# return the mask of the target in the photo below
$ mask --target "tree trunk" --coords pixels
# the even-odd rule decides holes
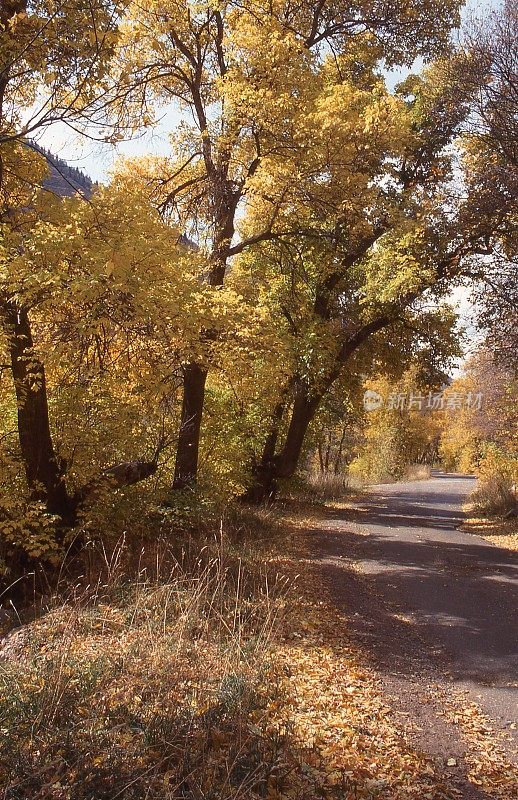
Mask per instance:
[[[59,464],[54,451],[50,428],[45,372],[43,364],[34,357],[32,335],[27,310],[17,309],[11,301],[3,305],[9,335],[12,372],[16,391],[19,440],[27,481],[32,497],[45,503],[49,513],[58,515],[67,523],[73,515],[73,508],[65,486],[63,470]]]
[[[205,386],[209,368],[193,362],[183,367],[183,394],[181,420],[177,446],[173,489],[183,489],[196,484],[198,471],[199,448],[205,397]],[[215,288],[223,286],[226,272],[226,259],[225,252],[228,248],[234,234],[233,211],[229,204],[228,198],[219,198],[216,204],[217,208],[216,232],[214,248],[212,255],[210,271],[207,280],[208,284]],[[214,341],[217,335],[214,330],[203,330],[201,336],[206,341]]]
[[[318,454],[319,462],[320,474],[324,474],[325,470],[323,453],[321,440],[318,443]]]
[[[173,489],[183,489],[196,483],[197,477],[200,437],[207,373],[207,369],[197,364],[193,363],[183,367],[183,398],[180,429],[178,441]]]
[[[252,504],[258,504],[267,497],[274,497],[276,490],[275,472],[273,468],[273,461],[278,438],[280,425],[284,411],[285,406],[284,402],[280,402],[276,406],[273,413],[271,428],[266,439],[261,459],[259,463],[254,465],[252,472],[253,479],[249,488],[241,498],[241,501]]]
[[[296,470],[307,430],[317,410],[322,398],[321,394],[311,396],[308,389],[303,386],[299,386],[292,409],[290,423],[282,451],[275,456],[273,452],[278,436],[278,425],[274,440],[268,440],[260,464],[256,466],[254,483],[244,497],[245,501],[258,504],[267,497],[276,495],[278,479],[292,477]]]
[[[328,433],[325,461],[324,470],[325,474],[329,473],[329,468],[331,452],[332,443],[331,432]]]
[[[51,436],[45,372],[43,364],[34,356],[32,334],[27,310],[17,309],[13,302],[4,300],[0,307],[9,341],[12,373],[16,392],[19,443],[28,486],[33,499],[44,502],[49,513],[59,516],[66,527],[76,524],[77,511],[103,481],[108,480],[119,486],[128,486],[144,480],[157,471],[157,460],[150,461],[136,460],[113,465],[103,470],[97,478],[71,495],[67,491],[65,483],[65,469],[56,457]]]
[[[289,426],[284,446],[281,452],[274,459],[276,478],[288,478],[293,476],[296,470],[307,431],[310,423],[314,417],[322,398],[322,394],[311,395],[308,388],[304,386],[299,386],[295,397]]]
[[[347,430],[344,426],[342,433],[338,449],[338,451],[334,466],[334,474],[338,475],[340,471],[342,460],[343,448],[345,440]]]
[[[297,468],[304,441],[309,425],[313,419],[323,397],[340,375],[349,358],[369,339],[400,319],[404,310],[428,287],[424,286],[421,291],[413,289],[396,305],[376,318],[365,323],[353,334],[343,341],[333,366],[324,380],[320,382],[318,392],[312,394],[310,386],[295,382],[296,388],[290,423],[283,449],[267,462],[262,462],[260,466],[263,486],[274,487],[279,479],[292,477]],[[317,295],[314,307],[315,315],[324,320],[329,318],[331,291],[336,285],[337,274],[327,281],[322,290]],[[376,235],[362,244],[362,253],[358,252],[349,260],[351,264],[369,249],[383,231],[381,228]],[[438,274],[445,272],[452,263],[456,263],[459,256],[455,255],[446,259],[438,265]],[[265,497],[258,490],[255,494],[255,502],[259,502]]]

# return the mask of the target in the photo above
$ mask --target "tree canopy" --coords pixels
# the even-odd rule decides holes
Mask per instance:
[[[197,3],[147,0],[143,3],[3,3],[1,20],[0,139],[1,244],[0,263],[0,527],[8,560],[21,551],[33,557],[55,556],[78,530],[131,514],[138,507],[155,520],[178,512],[186,497],[261,500],[293,476],[330,412],[343,414],[367,379],[396,381],[411,373],[421,387],[438,387],[459,352],[456,318],[446,301],[453,287],[463,284],[496,288],[510,298],[516,245],[516,166],[512,149],[516,72],[508,35],[514,11],[509,5],[487,31],[454,47],[450,32],[460,23],[458,2],[414,2]],[[90,136],[113,141],[150,128],[170,109],[169,152],[119,162],[107,184],[58,198],[49,185],[49,156],[31,140],[56,120]],[[411,64],[419,56],[428,64],[390,91],[386,83],[386,67]],[[495,337],[492,300],[480,312]]]

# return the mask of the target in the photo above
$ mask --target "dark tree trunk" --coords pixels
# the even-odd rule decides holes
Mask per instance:
[[[261,459],[252,469],[252,475],[253,479],[250,487],[241,498],[243,502],[254,504],[258,504],[268,497],[274,497],[276,490],[275,470],[273,468],[273,461],[279,434],[279,430],[285,406],[284,402],[279,402],[274,410],[271,428],[266,439]]]
[[[183,398],[180,429],[177,448],[173,489],[183,489],[196,483],[197,477],[200,437],[207,373],[207,369],[195,363],[183,366]]]
[[[282,450],[274,459],[276,478],[289,478],[293,476],[297,468],[305,437],[310,423],[314,417],[322,398],[322,394],[311,395],[307,387],[299,386],[297,390],[284,446]]]
[[[278,425],[272,448],[272,440],[268,440],[260,464],[256,467],[254,484],[243,498],[248,502],[259,503],[269,496],[273,497],[276,492],[279,479],[292,477],[296,471],[305,437],[310,423],[315,415],[323,394],[311,395],[305,386],[298,386],[284,446],[280,453],[274,456],[273,452],[278,436]]]
[[[262,461],[259,470],[261,475],[263,487],[268,487],[269,494],[274,494],[279,479],[290,478],[295,474],[308,428],[318,409],[322,399],[333,384],[338,378],[344,365],[351,356],[366,339],[383,328],[390,322],[390,318],[381,317],[377,320],[368,323],[345,342],[340,350],[333,368],[321,383],[318,391],[312,391],[310,386],[304,383],[295,383],[295,396],[289,425],[284,445],[281,451],[267,462]],[[268,495],[264,492],[261,494],[260,487],[256,487],[253,501],[259,503]]]
[[[181,420],[177,446],[173,489],[183,489],[196,484],[198,473],[199,447],[205,398],[205,386],[208,373],[208,368],[194,362],[183,366],[183,394]],[[225,252],[228,248],[234,233],[233,216],[236,208],[232,211],[228,198],[221,201],[221,197],[216,204],[218,208],[217,215],[219,220],[216,225],[216,238],[210,271],[207,280],[209,285],[216,288],[223,286],[226,272],[226,259]],[[213,330],[202,330],[202,338],[206,341],[214,341],[218,334]]]
[[[43,364],[34,355],[32,334],[28,314],[25,309],[18,309],[13,302],[5,300],[0,303],[0,312],[3,318],[10,348],[11,366],[17,401],[18,433],[20,449],[28,486],[33,499],[44,503],[49,513],[59,516],[65,528],[76,524],[78,510],[87,499],[93,495],[102,482],[110,481],[117,486],[128,486],[143,480],[155,473],[157,469],[157,460],[150,461],[138,460],[113,465],[103,470],[97,478],[71,495],[67,491],[65,480],[65,469],[56,456],[51,435],[45,370]]]
[[[347,430],[344,426],[342,433],[338,449],[338,451],[334,466],[334,474],[338,475],[340,471],[342,460],[343,448],[345,441]]]
[[[4,310],[10,342],[10,356],[18,409],[18,430],[20,447],[28,485],[34,499],[44,502],[49,512],[60,516],[65,522],[69,522],[73,514],[73,508],[65,486],[63,471],[59,464],[54,451],[50,428],[45,372],[43,364],[34,356],[32,335],[27,310],[17,309],[11,301],[4,305]]]

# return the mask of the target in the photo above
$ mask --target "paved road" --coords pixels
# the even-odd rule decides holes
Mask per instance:
[[[350,511],[331,512],[324,530],[315,531],[318,550],[337,603],[347,615],[353,635],[358,635],[377,670],[387,678],[388,691],[398,690],[388,684],[400,682],[401,703],[405,707],[405,695],[426,680],[440,679],[446,687],[453,685],[477,703],[494,721],[496,727],[513,736],[512,723],[517,721],[518,653],[518,554],[494,546],[479,537],[456,530],[463,518],[462,504],[474,487],[474,479],[466,476],[438,474],[430,480],[373,487],[364,505]],[[359,569],[347,569],[354,563]]]

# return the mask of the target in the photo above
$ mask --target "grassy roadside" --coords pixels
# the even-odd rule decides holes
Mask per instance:
[[[151,578],[145,569],[130,583],[117,568],[116,558],[93,590],[85,586],[54,603],[48,613],[9,637],[0,662],[0,784],[4,800],[145,800],[256,800],[277,800],[432,799],[455,797],[427,759],[412,748],[385,705],[376,674],[366,667],[362,653],[348,640],[343,621],[323,590],[321,578],[309,552],[307,530],[321,523],[321,510],[317,504],[292,502],[251,521],[245,519],[239,545],[223,531],[207,542],[188,570],[176,563]],[[487,764],[481,758],[482,746],[475,746],[476,782],[507,798],[509,784],[493,748]]]
[[[494,545],[515,551],[518,551],[518,519],[503,520],[498,518],[480,517],[471,516],[461,525],[461,530],[481,537],[489,541]],[[468,509],[467,513],[474,513]]]

